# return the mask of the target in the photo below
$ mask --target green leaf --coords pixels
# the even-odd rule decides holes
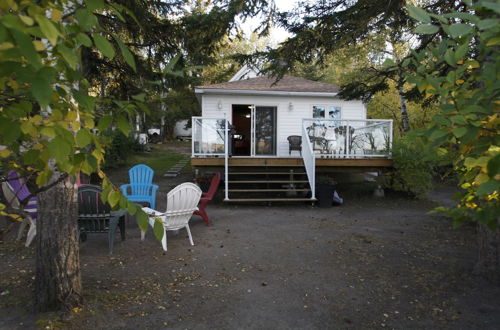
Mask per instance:
[[[118,191],[117,191],[114,190],[109,193],[107,201],[113,209],[118,203],[120,199],[121,193]]]
[[[56,159],[58,163],[62,163],[66,161],[67,161],[67,157],[70,153],[72,148],[70,144],[65,140],[59,136],[58,136],[49,142],[48,147],[49,152],[50,156]]]
[[[97,33],[93,33],[92,36],[94,40],[96,47],[101,51],[103,55],[111,59],[115,56],[115,51],[112,45],[106,38],[101,35]]]
[[[134,95],[133,94],[132,98],[138,101],[143,102],[144,102],[146,94],[145,93],[142,93]]]
[[[129,123],[123,116],[119,116],[117,119],[117,123],[120,130],[127,136],[128,136],[131,129]]]
[[[461,45],[456,49],[455,54],[455,61],[459,61],[463,59],[466,54],[467,54],[469,45],[468,44],[468,40],[467,42]]]
[[[438,32],[439,31],[439,27],[435,25],[429,24],[424,24],[417,26],[414,31],[416,32],[414,33],[425,34],[434,34]]]
[[[128,65],[136,72],[136,67],[135,60],[132,54],[128,48],[121,40],[118,36],[114,35],[113,36],[119,47],[123,57]]]
[[[455,57],[453,49],[449,48],[445,53],[444,58],[447,63],[451,66],[455,67],[456,65]]]
[[[463,127],[458,127],[454,128],[452,132],[453,132],[454,135],[458,138],[462,137],[467,132],[467,128]]]
[[[431,21],[431,19],[429,15],[424,9],[417,7],[409,5],[408,4],[407,8],[409,15],[416,20],[421,22],[430,23]]]
[[[40,132],[41,134],[42,135],[50,138],[54,138],[56,135],[56,133],[53,127],[43,127]]]
[[[78,21],[79,25],[84,31],[88,31],[92,30],[94,26],[98,24],[97,18],[92,12],[87,9],[78,9],[75,14],[76,17]]]
[[[448,29],[450,36],[454,38],[459,37],[463,35],[469,34],[472,30],[473,28],[472,26],[467,24],[458,23],[456,24],[451,24],[448,28]]]
[[[480,6],[481,4],[484,8],[485,7],[494,11],[498,14],[500,14],[500,4],[496,2],[491,2],[484,1],[480,2]]]
[[[149,218],[145,212],[141,209],[138,209],[136,215],[136,217],[138,225],[143,232],[147,231],[149,224]]]
[[[494,177],[499,174],[500,174],[500,154],[498,154],[492,158],[488,161],[487,168],[489,177],[493,178]]]
[[[438,129],[433,132],[429,138],[431,139],[429,140],[435,140],[443,137],[447,135],[449,132],[444,130],[440,130]]]
[[[472,127],[468,129],[466,134],[461,138],[461,142],[466,144],[472,141],[476,137],[479,132],[479,128],[475,127]]]
[[[467,121],[465,117],[461,115],[456,115],[449,118],[451,119],[453,123],[460,125],[466,125],[467,123]]]
[[[1,118],[0,123],[0,135],[4,137],[3,138],[2,142],[7,143],[5,144],[10,144],[16,140],[20,135],[21,137],[21,131],[20,124],[17,122],[9,120],[10,119]]]
[[[155,236],[159,241],[163,239],[163,236],[165,232],[163,225],[160,218],[155,218],[154,226],[153,227],[153,231]]]
[[[499,19],[487,19],[479,21],[477,25],[480,30],[484,30],[492,28],[499,25],[500,24]]]
[[[127,206],[128,207],[126,207],[129,214],[132,215],[136,214],[138,206],[137,208],[137,205],[135,203],[128,201]]]
[[[88,95],[86,91],[74,90],[72,90],[73,95],[76,100],[83,110],[90,112],[94,109],[95,103],[95,98],[89,95]]]
[[[112,120],[112,118],[110,115],[106,115],[99,119],[98,125],[98,129],[102,132],[108,128],[111,124]]]
[[[92,137],[88,130],[82,129],[80,129],[76,134],[76,142],[77,146],[81,148],[85,147],[89,144],[90,144],[92,140]]]
[[[42,76],[37,75],[33,78],[32,82],[31,91],[33,96],[37,101],[43,109],[47,107],[50,102],[53,91],[48,81]]]
[[[480,19],[476,16],[472,14],[459,12],[451,12],[453,13],[444,14],[443,17],[450,18],[457,18],[475,23],[476,22]]]
[[[42,32],[52,45],[54,46],[57,44],[57,40],[60,35],[59,31],[53,23],[43,15],[35,15],[35,19],[38,23]]]
[[[14,38],[21,53],[35,69],[39,69],[42,66],[41,59],[34,46],[31,37],[24,33],[14,29],[10,31]]]
[[[69,48],[62,44],[59,44],[57,48],[58,51],[63,57],[72,69],[76,69],[78,64],[79,59],[75,50]]]
[[[89,36],[88,36],[84,33],[78,33],[76,37],[79,42],[83,45],[87,47],[92,47],[92,41]]]
[[[392,59],[389,58],[385,59],[385,60],[383,64],[383,66],[389,67],[390,66],[394,66],[395,64],[395,63]]]
[[[494,192],[499,190],[500,182],[500,181],[494,180],[494,179],[483,183],[479,186],[476,193],[480,196],[483,196],[491,194]]]
[[[467,106],[463,111],[465,113],[483,113],[488,114],[489,112],[489,110],[479,105],[469,105],[471,106]]]
[[[97,9],[100,9],[104,7],[104,1],[102,0],[85,0],[86,5],[89,10],[93,11]]]

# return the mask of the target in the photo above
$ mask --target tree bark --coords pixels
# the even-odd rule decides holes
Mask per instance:
[[[52,188],[38,195],[38,210],[36,244],[35,306],[36,312],[41,312],[64,309],[69,310],[82,304],[82,287],[81,282],[77,225],[78,212],[77,205],[77,190],[71,178],[67,178]]]
[[[494,283],[500,283],[500,230],[498,229],[494,231],[479,223],[477,227],[478,235],[478,260],[475,266],[474,272],[477,274],[482,276]]]
[[[408,132],[410,129],[409,121],[408,116],[407,110],[406,101],[403,95],[403,88],[400,84],[400,86],[398,86],[398,91],[400,103],[401,111],[402,126],[403,132]]]

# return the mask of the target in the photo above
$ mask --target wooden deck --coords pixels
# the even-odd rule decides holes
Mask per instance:
[[[360,158],[356,159],[334,158],[316,158],[316,169],[322,171],[337,171],[341,170],[356,171],[365,171],[387,169],[392,167],[393,163],[392,159],[380,158]],[[240,166],[272,167],[287,166],[304,166],[302,158],[279,158],[275,157],[269,158],[265,158],[231,157],[229,160],[229,165],[233,167]],[[224,158],[208,157],[205,158],[191,157],[191,165],[196,168],[217,167],[224,167]]]

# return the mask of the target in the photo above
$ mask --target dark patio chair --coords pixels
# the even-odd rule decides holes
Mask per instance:
[[[110,255],[113,251],[114,236],[117,228],[119,226],[122,240],[125,240],[125,217],[126,211],[120,211],[112,212],[109,204],[105,204],[102,202],[100,197],[101,191],[100,187],[91,185],[83,185],[78,188],[79,215],[78,222],[78,226],[80,234],[80,238],[82,242],[86,241],[88,233],[108,233],[108,241]]]
[[[291,155],[292,150],[299,151],[299,152],[301,156],[301,151],[302,137],[297,135],[288,136],[288,138],[287,139],[289,143],[289,155]]]

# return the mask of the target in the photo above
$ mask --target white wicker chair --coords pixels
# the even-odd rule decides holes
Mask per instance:
[[[150,215],[149,220],[150,225],[153,227],[155,222],[155,218],[160,218],[162,221],[164,229],[162,244],[164,251],[167,251],[167,231],[178,230],[184,228],[186,228],[191,245],[194,245],[192,237],[188,223],[193,213],[197,208],[202,192],[200,188],[196,185],[188,182],[189,183],[182,183],[171,190],[167,195],[167,210],[163,213],[147,207],[142,208],[144,212]],[[141,240],[144,240],[145,236],[145,232],[141,231]]]

